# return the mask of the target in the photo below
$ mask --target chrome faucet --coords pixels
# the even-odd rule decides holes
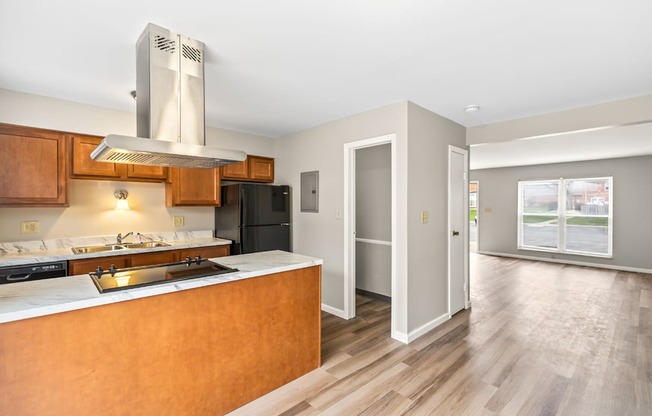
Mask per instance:
[[[153,238],[149,237],[148,237],[144,235],[139,232],[137,234],[139,242],[142,242],[143,239],[151,241],[156,241]]]
[[[133,232],[130,232],[123,236],[121,233],[118,233],[117,238],[117,244],[122,244],[124,239],[133,234]]]

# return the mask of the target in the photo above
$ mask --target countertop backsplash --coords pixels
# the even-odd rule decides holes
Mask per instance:
[[[120,252],[106,252],[87,254],[72,254],[72,247],[111,244],[117,243],[116,235],[109,236],[79,237],[42,240],[7,242],[0,242],[0,267],[28,263],[64,260],[125,254]],[[166,249],[169,249],[209,245],[218,245],[231,244],[229,240],[214,238],[212,230],[151,233],[141,233],[144,241],[163,241],[172,245]],[[130,255],[140,252],[145,252],[165,250],[167,247],[136,250],[129,250]],[[125,238],[124,242],[138,242],[139,238],[136,234]]]

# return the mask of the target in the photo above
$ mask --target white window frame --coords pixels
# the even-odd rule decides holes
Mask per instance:
[[[576,178],[564,178],[541,180],[528,180],[518,181],[518,187],[517,250],[524,250],[568,254],[594,257],[609,258],[613,258],[613,177],[609,176],[604,177]],[[581,217],[603,217],[599,215],[592,216],[590,215],[567,215],[566,210],[567,186],[567,182],[576,181],[594,181],[600,180],[607,181],[609,186],[608,239],[608,251],[606,254],[590,252],[571,250],[566,249],[566,222],[567,218]],[[551,182],[557,182],[558,186],[558,195],[557,218],[558,223],[557,238],[557,248],[549,248],[534,246],[523,245],[523,186],[527,184],[544,183],[549,183]],[[552,216],[555,214],[547,213],[540,216]],[[536,216],[540,214],[527,213],[528,216]]]

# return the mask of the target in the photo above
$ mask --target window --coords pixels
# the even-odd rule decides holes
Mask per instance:
[[[523,249],[605,257],[612,257],[612,177],[567,179],[532,181],[519,181],[518,234],[518,248]]]

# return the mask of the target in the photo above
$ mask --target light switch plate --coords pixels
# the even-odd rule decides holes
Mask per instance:
[[[21,224],[21,234],[38,234],[39,232],[39,222],[37,221],[22,221]]]
[[[182,216],[173,216],[173,226],[183,226],[184,224],[184,217]]]

